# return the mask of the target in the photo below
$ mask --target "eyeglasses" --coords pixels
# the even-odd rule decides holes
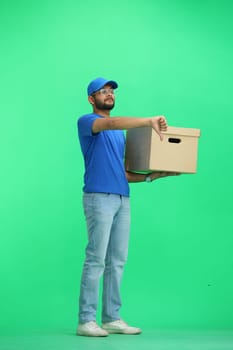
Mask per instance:
[[[104,88],[99,90],[94,94],[98,93],[102,95],[114,94],[114,89],[110,88],[106,89]]]

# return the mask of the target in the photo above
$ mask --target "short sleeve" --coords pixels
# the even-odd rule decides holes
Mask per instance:
[[[79,134],[83,136],[93,136],[92,129],[93,122],[98,118],[98,116],[94,114],[90,114],[82,117],[78,120],[78,126]]]

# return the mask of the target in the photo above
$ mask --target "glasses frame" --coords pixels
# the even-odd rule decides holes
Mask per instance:
[[[99,90],[92,94],[95,95],[95,94],[106,95],[110,94],[114,95],[115,93],[113,88],[103,88]]]

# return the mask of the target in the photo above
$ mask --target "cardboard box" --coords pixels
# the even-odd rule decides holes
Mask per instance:
[[[197,163],[198,143],[198,139],[200,136],[200,130],[198,129],[172,127],[168,127],[166,132],[162,133],[164,137],[163,141],[161,141],[157,133],[150,127],[139,128],[129,129],[126,136],[126,153],[125,155],[126,169],[133,172],[142,172],[148,173],[154,171],[169,171],[183,173],[196,173]]]

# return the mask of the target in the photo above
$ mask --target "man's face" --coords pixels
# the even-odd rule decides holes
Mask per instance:
[[[114,90],[113,90],[112,86],[107,84],[101,89],[92,95],[95,107],[100,110],[110,110],[114,108],[115,102]]]

